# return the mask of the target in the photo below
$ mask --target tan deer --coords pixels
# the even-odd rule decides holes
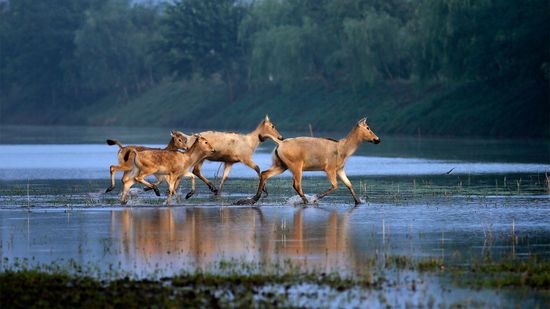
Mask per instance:
[[[130,153],[134,153],[133,167],[132,172],[133,176],[126,176],[123,180],[124,187],[121,198],[121,205],[126,204],[126,197],[129,190],[134,183],[138,182],[154,190],[157,196],[161,196],[159,190],[155,184],[152,184],[144,179],[149,175],[164,175],[169,187],[167,202],[168,206],[171,201],[171,197],[175,192],[182,177],[190,177],[192,182],[192,190],[186,195],[186,199],[190,198],[195,192],[195,176],[189,170],[194,164],[215,152],[215,148],[202,136],[196,136],[194,142],[187,152],[184,153],[176,151],[162,150],[148,150],[138,151],[134,149],[130,150],[126,155],[125,159],[129,159]]]
[[[252,160],[252,156],[260,143],[264,142],[267,136],[270,135],[272,139],[282,140],[282,137],[273,124],[267,115],[255,130],[247,134],[242,134],[230,132],[205,131],[198,134],[208,139],[216,150],[216,152],[199,161],[193,169],[193,173],[205,183],[214,194],[220,194],[231,169],[234,164],[240,162],[253,169],[254,169],[260,177],[260,170],[257,164]],[[220,162],[224,162],[224,169],[222,178],[220,182],[219,188],[215,188],[214,185],[201,174],[201,167],[205,160]],[[192,138],[190,138],[188,143],[192,142]]]
[[[236,204],[253,204],[257,202],[261,196],[263,188],[267,179],[280,174],[289,169],[293,175],[293,187],[303,200],[304,204],[308,203],[307,199],[304,195],[301,184],[302,176],[302,171],[325,171],[332,186],[327,190],[317,195],[319,199],[324,197],[334,191],[338,185],[336,177],[337,175],[350,191],[357,205],[361,203],[345,173],[344,166],[348,158],[355,152],[362,142],[367,141],[377,144],[381,141],[370,128],[366,121],[366,118],[362,118],[346,137],[337,141],[325,138],[301,137],[291,138],[280,141],[271,136],[267,136],[275,141],[277,146],[273,152],[272,159],[272,166],[267,170],[261,173],[260,180],[257,192],[255,196],[251,198],[237,201]]]
[[[124,146],[117,140],[107,139],[106,141],[108,145],[117,145],[119,148],[118,157],[119,165],[110,165],[110,170],[111,186],[106,189],[105,193],[112,191],[115,187],[115,173],[118,171],[124,171],[123,178],[132,170],[133,164],[133,157],[131,156],[126,160],[124,160],[125,156],[133,149],[137,151],[150,150],[160,150],[160,148],[154,148],[142,146],[136,146],[132,145]],[[187,149],[187,140],[188,136],[178,131],[170,131],[171,138],[168,144],[164,149],[165,150],[177,151],[178,149],[185,150]],[[162,176],[157,177],[158,181],[156,184],[158,186],[162,181]]]

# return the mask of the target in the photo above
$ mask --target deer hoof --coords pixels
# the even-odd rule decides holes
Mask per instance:
[[[191,191],[188,193],[187,194],[185,198],[186,199],[188,199],[194,195],[195,191]]]
[[[127,201],[121,201],[121,205],[123,206],[127,204]]]
[[[160,196],[160,192],[158,188],[159,187],[157,187],[153,185],[153,188],[152,188],[157,196]]]
[[[107,193],[111,192],[114,188],[114,186],[110,186],[110,187],[106,189],[105,193]]]

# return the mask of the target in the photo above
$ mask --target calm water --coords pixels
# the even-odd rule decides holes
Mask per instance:
[[[286,260],[309,269],[343,272],[349,274],[360,274],[367,270],[369,261],[378,255],[408,256],[414,258],[441,256],[448,264],[461,263],[488,256],[498,259],[503,257],[535,255],[550,258],[550,228],[548,221],[550,210],[545,200],[520,199],[504,207],[497,198],[487,200],[477,207],[459,202],[442,202],[438,206],[375,204],[357,208],[326,206],[305,208],[266,206],[260,208],[214,207],[199,207],[104,209],[76,209],[71,211],[46,209],[0,211],[1,235],[1,254],[3,258],[27,257],[43,263],[73,259],[85,265],[92,264],[106,270],[110,264],[123,271],[140,276],[151,276],[155,274],[170,275],[186,270],[214,268],[220,261],[233,259],[237,261],[272,264],[283,264]],[[518,236],[519,242],[513,243],[512,232]]]

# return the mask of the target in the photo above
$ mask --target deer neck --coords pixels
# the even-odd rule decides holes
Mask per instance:
[[[172,151],[177,150],[177,146],[176,148],[175,143],[173,137],[168,144],[164,149],[166,150],[170,150]]]
[[[339,141],[338,149],[341,157],[343,157],[344,160],[350,156],[354,154],[363,141],[360,137],[355,127],[347,136]]]
[[[192,163],[193,164],[201,159],[204,154],[199,148],[196,144],[198,143],[196,141],[191,147],[187,153],[189,153],[189,156],[190,160]]]
[[[261,129],[259,125],[255,130],[247,134],[247,137],[251,146],[252,146],[254,150],[257,148],[262,141],[261,141],[260,137]]]

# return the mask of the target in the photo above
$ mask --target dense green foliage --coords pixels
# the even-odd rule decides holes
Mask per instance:
[[[174,125],[181,127],[246,127],[264,112],[275,114],[289,127],[311,123],[334,130],[343,130],[358,117],[367,113],[383,132],[507,136],[550,136],[549,80],[550,76],[550,13],[547,0],[494,0],[472,1],[446,0],[259,0],[255,1],[223,0],[180,0],[172,2],[143,3],[126,0],[79,1],[53,0],[38,1],[11,0],[0,3],[0,123],[67,124],[75,123],[140,125],[144,121],[157,126]]]

